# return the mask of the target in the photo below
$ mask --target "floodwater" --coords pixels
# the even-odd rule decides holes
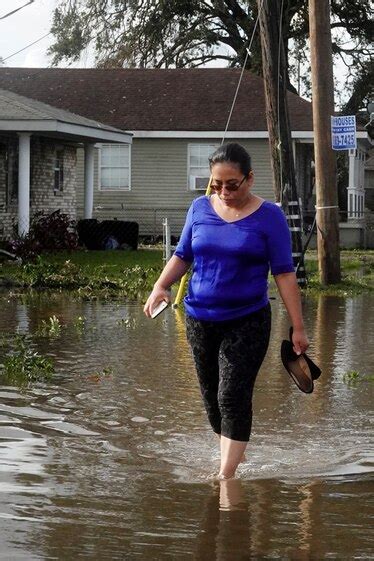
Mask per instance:
[[[273,324],[271,346],[255,387],[253,432],[245,463],[240,466],[238,479],[224,482],[213,482],[208,475],[218,470],[219,458],[217,442],[209,429],[201,403],[189,349],[186,345],[183,314],[169,309],[153,321],[144,317],[139,303],[80,301],[67,294],[38,294],[16,298],[0,295],[0,336],[17,331],[31,335],[37,352],[53,357],[57,369],[53,381],[22,389],[0,383],[0,560],[198,560],[205,561],[374,559],[372,524],[373,488],[373,433],[370,426],[370,412],[373,401],[374,347],[374,297],[368,294],[348,299],[325,297],[305,300],[305,316],[311,343],[310,353],[324,371],[311,396],[300,393],[280,363],[279,347],[288,330],[287,314],[278,300],[272,300]],[[59,336],[35,336],[42,322],[55,314],[63,325]],[[352,384],[343,375],[353,370],[359,374]]]

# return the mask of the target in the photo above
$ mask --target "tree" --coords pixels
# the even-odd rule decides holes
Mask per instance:
[[[212,61],[223,62],[232,67],[243,65],[249,40],[252,34],[257,12],[256,0],[61,0],[55,11],[51,30],[57,40],[49,51],[55,64],[64,61],[76,61],[87,46],[92,46],[96,54],[96,64],[101,67],[151,67],[161,68],[202,66]],[[369,17],[371,0],[331,0],[332,13],[333,49],[335,60],[343,61],[347,68],[347,75],[354,91],[356,82],[369,83],[373,24]],[[282,30],[288,75],[288,88],[295,91],[292,82],[296,83],[299,70],[307,92],[309,87],[308,78],[309,74],[307,41],[308,37],[308,9],[306,0],[283,0]],[[261,51],[259,37],[256,33],[252,46],[251,55],[247,61],[247,69],[261,75]]]

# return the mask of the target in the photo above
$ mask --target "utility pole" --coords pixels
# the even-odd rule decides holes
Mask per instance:
[[[334,91],[332,57],[332,46],[330,22],[330,0],[309,0],[309,16],[312,86],[313,119],[315,162],[316,194],[318,265],[321,282],[326,285],[340,282],[341,278],[340,265],[339,237],[339,221],[335,155],[331,146],[331,117],[334,111]]]
[[[283,209],[286,213],[292,239],[292,254],[299,285],[305,285],[305,272],[302,248],[301,215],[297,188],[287,101],[285,52],[281,33],[281,17],[279,0],[257,0],[258,9],[260,14],[259,20],[260,26],[263,74],[266,106],[266,112],[275,198],[276,202],[281,203]]]

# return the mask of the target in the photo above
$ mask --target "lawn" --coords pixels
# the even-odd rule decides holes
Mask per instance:
[[[83,272],[88,275],[95,274],[98,270],[102,273],[104,272],[109,276],[114,278],[118,275],[122,274],[124,268],[131,268],[137,266],[144,268],[153,267],[161,267],[163,263],[163,254],[162,249],[139,249],[136,251],[121,251],[117,250],[97,251],[88,251],[84,250],[71,252],[64,251],[49,255],[48,258],[49,262],[55,264],[64,264],[67,260],[80,267]]]
[[[0,285],[21,288],[28,287],[61,288],[79,290],[83,296],[112,296],[116,294],[131,298],[143,298],[151,289],[163,267],[163,253],[161,248],[156,249],[147,247],[132,251],[86,251],[62,252],[42,255],[33,263],[17,264],[7,261],[0,264]],[[308,278],[308,286],[304,291],[309,294],[320,293],[342,295],[353,295],[368,290],[374,290],[374,251],[359,250],[341,251],[342,283],[324,288],[319,282],[318,273],[317,252],[312,250],[307,252],[305,261]]]

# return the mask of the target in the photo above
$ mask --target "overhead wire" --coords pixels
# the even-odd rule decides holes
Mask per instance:
[[[248,47],[246,47],[246,54],[236,89],[228,117],[224,132],[221,143],[221,145],[223,144],[226,136],[231,119],[234,108],[238,94],[242,80],[246,66],[247,61],[250,54],[250,51],[254,37],[255,33],[259,20],[264,0],[262,0],[261,3],[256,20],[252,33],[249,43]]]
[[[0,20],[7,19],[5,18],[9,17],[14,14],[31,4],[34,3],[35,0],[29,0],[27,3],[9,12],[2,16],[0,16]]]
[[[10,58],[22,52],[33,45],[37,43],[51,34],[51,32],[48,32],[48,33],[44,35],[38,39],[27,45],[21,49],[4,58],[2,58],[2,62],[4,62]]]

